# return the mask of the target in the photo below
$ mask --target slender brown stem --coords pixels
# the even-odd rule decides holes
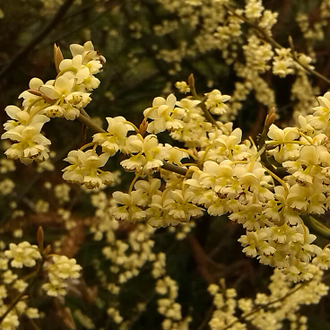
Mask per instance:
[[[41,41],[51,32],[53,28],[61,22],[61,19],[71,6],[75,0],[66,0],[42,31],[38,34],[23,48],[13,57],[10,63],[1,70],[0,75],[0,80],[7,76],[11,69],[15,67],[17,64],[19,62],[27,56]]]
[[[100,133],[106,133],[106,131],[96,124],[88,117],[84,115],[81,113],[78,118],[78,120],[90,128],[94,131]]]
[[[26,295],[35,282],[35,281],[43,269],[44,259],[42,259],[37,265],[37,269],[33,272],[30,275],[34,277],[32,279],[24,291],[23,291],[18,295],[16,297],[9,306],[5,313],[0,317],[0,326],[2,322],[6,317],[14,308],[17,304],[22,298],[22,297]]]
[[[37,325],[34,320],[30,318],[27,316],[26,316],[28,319],[31,325],[34,330],[41,330]]]
[[[297,287],[282,297],[270,302],[269,303],[258,307],[252,311],[242,316],[237,320],[236,320],[231,323],[226,327],[222,330],[226,330],[233,326],[236,323],[240,321],[243,321],[248,317],[258,312],[262,309],[264,309],[276,303],[284,300],[296,292],[304,286],[307,282],[297,286]]]
[[[303,220],[304,224],[312,231],[317,234],[317,235],[322,237],[328,239],[330,238],[330,228],[329,228],[319,221],[315,219],[315,218],[308,214],[301,214],[300,216]]]
[[[86,112],[84,108],[83,108],[80,110],[83,115],[89,118],[91,118],[87,112]]]
[[[285,48],[269,35],[266,31],[261,28],[255,23],[250,20],[239,14],[232,8],[226,5],[223,6],[233,15],[240,19],[246,23],[252,28],[258,32],[264,40],[271,44],[274,48],[282,49]],[[318,72],[301,63],[297,57],[295,52],[292,52],[291,55],[294,61],[298,64],[309,73],[328,83],[330,86],[330,80]]]
[[[187,241],[188,241],[191,247],[195,261],[196,262],[198,271],[208,284],[211,284],[216,282],[216,280],[213,274],[209,271],[208,266],[208,259],[206,254],[204,250],[199,242],[194,236],[190,235],[187,236]]]
[[[81,113],[79,117],[78,116],[78,120],[93,130],[93,131],[101,133],[106,133],[106,131],[92,121],[87,113],[85,111],[86,115],[85,115]],[[187,170],[185,169],[170,163],[163,161],[163,165],[162,168],[179,174],[184,176],[185,175],[186,175]]]
[[[220,128],[217,123],[216,121],[206,107],[205,103],[205,99],[203,99],[199,105],[202,110],[204,114],[204,116],[206,119],[208,121],[214,126],[218,128]]]
[[[201,102],[199,105],[202,110],[204,114],[205,119],[210,122],[210,123],[216,127],[218,127],[218,125],[216,121],[206,107],[205,103],[206,99],[205,97],[203,98],[202,98],[198,95],[196,91],[195,84],[194,75],[192,74],[190,74],[188,78],[188,82],[191,94],[196,100],[200,100]]]
[[[163,169],[171,171],[179,174],[185,176],[187,172],[187,170],[178,166],[175,165],[167,162],[165,161],[163,161],[163,165],[162,167]]]
[[[211,306],[207,312],[206,311],[206,315],[205,318],[201,324],[198,328],[197,330],[203,330],[207,324],[211,317],[214,310],[214,306]]]

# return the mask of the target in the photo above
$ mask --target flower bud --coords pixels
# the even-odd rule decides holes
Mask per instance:
[[[266,117],[265,122],[265,126],[268,127],[269,127],[274,123],[276,115],[275,114],[275,107],[272,107]]]
[[[51,250],[51,246],[49,245],[47,246],[46,247],[43,252],[44,255],[48,255]]]
[[[146,131],[148,127],[148,123],[145,118],[144,118],[141,123],[139,127],[140,134],[143,135]]]
[[[37,241],[39,248],[42,252],[43,249],[44,241],[44,232],[42,227],[40,226],[39,225],[37,232]]]
[[[195,85],[194,75],[191,73],[188,78],[188,84],[191,89],[194,89]]]
[[[60,71],[59,66],[61,62],[64,58],[59,46],[58,47],[55,43],[54,46],[54,60],[56,71],[58,74]]]

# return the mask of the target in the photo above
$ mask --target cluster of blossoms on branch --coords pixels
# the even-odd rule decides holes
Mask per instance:
[[[172,75],[180,71],[182,61],[213,50],[219,50],[226,64],[230,65],[238,78],[231,96],[214,89],[202,95],[196,92],[193,78],[175,83],[178,90],[186,96],[178,99],[173,93],[165,97],[156,97],[144,111],[140,125],[136,125],[122,116],[106,117],[107,129],[100,128],[84,109],[91,101],[91,93],[101,82],[94,76],[103,70],[105,58],[96,51],[91,42],[70,47],[72,59],[64,59],[58,47],[53,48],[57,77],[45,83],[39,78],[32,78],[28,89],[21,94],[22,106],[8,106],[5,110],[11,119],[5,123],[3,138],[14,142],[6,151],[8,160],[0,160],[0,174],[15,170],[14,159],[27,165],[38,161],[41,170],[53,165],[49,164],[51,142],[42,132],[45,123],[56,117],[72,121],[77,119],[94,132],[91,142],[69,152],[65,160],[69,165],[63,169],[63,178],[67,183],[81,184],[84,190],[92,189],[97,192],[91,198],[96,210],[94,218],[88,225],[96,241],[104,239],[101,253],[105,260],[93,262],[100,285],[113,299],[107,300],[107,314],[113,323],[129,328],[135,319],[126,320],[118,298],[125,284],[149,267],[157,295],[157,311],[163,318],[162,329],[187,329],[193,318],[182,309],[178,297],[178,284],[166,272],[166,254],[154,249],[157,227],[168,227],[168,232],[175,231],[177,240],[183,239],[194,225],[194,220],[205,215],[227,218],[243,227],[246,231],[238,240],[245,254],[275,268],[269,287],[269,294],[257,294],[255,299],[236,299],[235,289],[226,289],[223,281],[209,286],[209,292],[213,297],[213,310],[209,326],[213,330],[246,329],[251,325],[258,329],[279,329],[287,319],[292,329],[306,330],[306,318],[298,313],[302,305],[317,304],[328,292],[328,286],[322,283],[323,270],[330,268],[330,249],[328,245],[322,248],[314,244],[316,237],[311,231],[330,237],[329,230],[314,217],[330,211],[330,92],[316,99],[317,88],[313,89],[308,78],[316,59],[311,43],[313,38],[321,40],[330,12],[329,0],[321,0],[321,23],[310,28],[308,19],[298,13],[297,20],[307,42],[307,54],[297,53],[291,38],[288,47],[283,47],[273,39],[271,31],[279,15],[264,7],[261,0],[246,0],[245,8],[239,9],[229,0],[186,0],[182,7],[182,0],[157,0],[176,20],[165,20],[153,28],[160,37],[188,26],[193,30],[198,27],[198,33],[192,43],[178,42],[178,49],[163,49],[155,47],[157,58],[173,64]],[[34,277],[44,274],[41,288],[51,297],[62,300],[79,277],[81,268],[74,259],[46,252],[38,246],[23,242],[18,244],[11,243],[6,251],[0,253],[0,271],[4,284],[0,286],[0,323],[2,328],[12,330],[19,326],[21,315],[31,319],[43,317],[37,308],[30,307],[24,298]],[[259,103],[271,108],[276,103],[268,73],[279,77],[294,76],[290,99],[295,101],[295,126],[282,129],[275,124],[275,112],[270,110],[261,135],[256,141],[242,139],[243,133],[231,121],[251,91]],[[135,175],[127,191],[115,191],[111,197],[98,190],[118,183],[118,173],[107,170],[117,154],[121,154],[121,168]],[[55,195],[61,205],[69,201],[69,184],[55,186]],[[63,220],[68,231],[76,225],[69,211],[59,208],[57,215]],[[93,321],[76,309],[76,319],[87,328],[94,328]],[[10,194],[14,187],[13,181],[0,180],[0,194]],[[133,307],[137,318],[145,309],[152,296]],[[20,279],[12,268],[34,268],[33,272]],[[142,37],[143,30],[137,21],[129,25],[136,38]],[[42,202],[35,205],[35,211],[48,209]],[[162,143],[166,131],[174,143]],[[95,304],[101,306],[105,301],[98,299]],[[105,274],[103,262],[110,265]],[[246,35],[243,26],[248,26]]]
[[[146,221],[155,228],[189,222],[192,218],[201,217],[205,211],[212,216],[228,215],[230,220],[242,224],[247,233],[239,239],[247,256],[258,258],[260,262],[281,269],[288,279],[296,282],[313,278],[311,262],[319,266],[321,253],[328,255],[328,248],[323,249],[313,244],[316,236],[309,233],[306,221],[316,222],[309,215],[326,213],[330,206],[330,193],[329,189],[330,167],[329,139],[330,93],[318,98],[320,104],[311,115],[299,118],[300,127],[288,127],[283,130],[274,125],[275,113],[271,112],[266,118],[264,131],[257,145],[254,141],[242,140],[242,131],[238,128],[234,129],[231,122],[221,122],[221,115],[227,111],[226,103],[231,97],[223,94],[217,89],[200,97],[195,90],[193,77],[189,77],[189,86],[182,81],[179,88],[190,89],[192,95],[179,100],[171,93],[167,98],[155,97],[152,106],[143,111],[144,117],[139,128],[122,117],[107,117],[108,127],[106,131],[94,124],[83,108],[87,103],[81,101],[90,97],[86,90],[97,87],[99,81],[92,75],[101,69],[104,58],[94,51],[90,41],[83,46],[72,45],[73,60],[63,59],[58,62],[59,73],[56,80],[36,86],[33,79],[33,88],[23,93],[23,110],[9,105],[6,109],[13,119],[4,124],[6,131],[1,138],[11,138],[16,142],[6,152],[8,157],[17,158],[12,150],[21,150],[19,157],[23,163],[46,159],[38,141],[45,138],[40,132],[43,123],[55,115],[71,120],[77,118],[97,132],[93,137],[93,141],[76,150],[70,151],[65,160],[71,164],[64,169],[63,178],[70,182],[84,184],[88,189],[114,183],[116,176],[103,168],[111,157],[120,152],[127,156],[121,163],[124,170],[136,174],[127,192],[114,192],[113,197],[118,206],[113,213],[114,219],[135,222]],[[157,134],[168,130],[171,137],[185,145],[184,149],[159,142]],[[26,130],[36,132],[37,139],[16,140],[17,132]],[[321,262],[323,268],[328,268],[329,260]],[[34,131],[35,125],[34,120],[38,123],[38,129]],[[54,104],[47,103],[51,99]]]
[[[306,114],[315,104],[314,96],[320,93],[317,86],[313,86],[308,74],[311,74],[317,59],[315,48],[315,42],[325,39],[325,28],[330,12],[330,7],[327,0],[320,1],[317,17],[312,19],[300,8],[294,15],[304,38],[304,43],[307,49],[305,53],[297,52],[292,41],[287,45],[281,45],[274,38],[283,19],[285,11],[278,13],[272,10],[268,3],[261,0],[246,0],[244,4],[226,0],[185,0],[184,7],[181,0],[156,0],[172,18],[154,26],[154,30],[161,40],[175,36],[177,46],[169,45],[165,48],[161,47],[157,48],[157,58],[165,62],[170,68],[168,73],[172,75],[179,75],[184,67],[184,62],[198,60],[201,53],[207,55],[214,53],[221,56],[226,64],[232,68],[239,79],[235,83],[235,87],[229,102],[229,110],[223,117],[232,120],[240,109],[244,108],[244,102],[252,97],[265,106],[272,107],[275,102],[275,93],[272,75],[283,78],[290,74],[294,82],[291,87],[291,99],[295,118],[300,114]],[[218,74],[210,71],[208,75],[208,85],[213,86]],[[189,39],[192,32],[194,37]]]
[[[279,270],[275,269],[268,287],[270,294],[258,293],[254,299],[246,298],[242,298],[238,299],[236,290],[232,288],[226,288],[223,281],[220,281],[220,285],[211,284],[208,289],[209,293],[213,296],[213,304],[215,309],[210,320],[209,325],[212,330],[217,330],[232,329],[243,330],[248,329],[248,323],[250,323],[257,329],[267,329],[272,330],[281,329],[284,320],[288,320],[291,329],[307,330],[307,317],[299,313],[299,308],[303,305],[317,304],[323,296],[327,294],[329,289],[322,281],[323,272],[314,266],[312,270],[314,277],[312,281],[295,285],[285,280],[285,276]]]
[[[0,275],[2,278],[2,283],[0,286],[0,317],[1,329],[8,330],[15,330],[20,324],[20,318],[24,315],[30,319],[37,319],[43,317],[37,308],[29,307],[28,292],[38,276],[43,273],[47,274],[50,280],[41,287],[46,291],[47,295],[54,297],[62,297],[66,295],[69,281],[80,278],[81,266],[77,265],[75,259],[70,259],[65,256],[53,254],[49,254],[50,247],[43,248],[41,239],[39,246],[33,245],[26,241],[16,244],[10,243],[8,250],[0,251]],[[34,270],[21,278],[19,276],[20,273],[16,274],[15,270],[24,269],[25,271],[27,267]],[[42,230],[40,227],[39,232],[42,238]],[[52,258],[52,262],[50,262],[49,258]]]
[[[109,299],[107,313],[111,318],[114,323],[130,325],[130,320],[125,320],[121,314],[118,296],[124,288],[125,284],[132,279],[140,275],[146,265],[150,267],[151,280],[154,284],[157,296],[158,313],[165,317],[161,327],[164,329],[188,329],[188,325],[191,320],[190,316],[183,318],[181,312],[181,304],[177,302],[178,292],[178,286],[175,280],[171,279],[166,273],[166,256],[164,252],[155,253],[155,238],[154,240],[155,229],[146,223],[140,223],[132,227],[129,232],[126,239],[121,238],[122,234],[120,230],[120,223],[116,220],[114,215],[117,210],[117,204],[113,198],[109,199],[104,192],[96,192],[92,198],[93,206],[96,207],[96,218],[93,223],[91,229],[94,234],[94,239],[98,241],[104,238],[107,245],[101,250],[106,260],[110,261],[109,271],[110,283],[104,272],[100,267],[99,262],[95,262],[95,269],[101,283],[114,299]],[[141,314],[146,308],[146,303],[137,303],[136,310],[137,315]],[[147,303],[154,295],[152,294],[151,298],[146,298]]]
[[[63,117],[69,120],[73,120],[80,116],[83,109],[91,100],[90,93],[93,89],[97,88],[100,82],[94,75],[101,71],[105,60],[103,56],[101,56],[95,51],[91,42],[86,42],[84,46],[78,45],[71,45],[71,51],[73,58],[64,60],[59,48],[56,45],[54,50],[55,63],[58,74],[54,80],[50,80],[45,83],[40,78],[32,78],[29,84],[29,89],[23,92],[19,97],[23,99],[22,108],[12,105],[6,107],[5,111],[12,120],[7,121],[4,126],[6,132],[2,135],[2,139],[10,139],[15,142],[6,152],[7,157],[11,159],[19,159],[25,164],[29,164],[34,160],[42,162],[49,158],[49,147],[52,142],[41,133],[44,124],[54,117]]]

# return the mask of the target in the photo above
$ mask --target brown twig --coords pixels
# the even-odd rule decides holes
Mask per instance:
[[[282,297],[268,303],[264,305],[259,306],[255,309],[248,313],[244,315],[244,314],[236,320],[234,321],[224,328],[222,329],[225,330],[230,329],[235,323],[245,321],[247,317],[248,317],[258,312],[262,309],[265,309],[270,306],[278,302],[283,301],[290,296],[302,288],[307,282],[304,283],[297,286],[292,290],[288,293]]]
[[[58,10],[53,17],[41,32],[38,34],[23,48],[13,57],[10,63],[1,70],[0,75],[0,80],[6,77],[9,72],[13,68],[33,50],[52,30],[57,25],[61,22],[61,17],[68,11],[72,4],[73,4],[74,0],[66,0],[63,4]]]
[[[37,268],[33,273],[29,274],[34,277],[32,279],[24,291],[23,291],[19,294],[16,297],[11,303],[5,312],[0,318],[0,325],[9,313],[14,309],[17,304],[28,292],[35,282],[37,277],[38,277],[42,270],[43,269],[44,259],[43,259],[37,264]]]
[[[203,321],[200,326],[199,326],[197,330],[203,330],[207,324],[209,320],[210,320],[214,310],[214,306],[212,305],[207,312],[205,317]]]
[[[253,139],[255,139],[260,132],[262,131],[263,123],[265,118],[265,114],[266,112],[264,106],[260,103],[258,103],[257,110],[257,114],[252,127],[248,135],[250,137]]]
[[[190,244],[191,248],[193,252],[193,255],[197,265],[197,267],[201,275],[206,281],[209,284],[215,283],[216,281],[215,277],[209,272],[208,267],[208,258],[205,252],[195,237],[191,235],[187,235],[187,239]]]
[[[323,76],[329,76],[330,70],[330,47],[329,43],[325,53],[326,57],[327,55],[327,60],[324,66],[322,73]],[[325,82],[319,78],[319,80],[317,84],[320,88],[321,91],[327,90]],[[330,19],[328,19],[327,32],[329,37],[330,33]]]
[[[234,16],[235,16],[240,19],[246,23],[253,29],[259,33],[260,37],[266,41],[274,47],[275,48],[281,49],[285,48],[274,39],[264,30],[258,26],[258,24],[237,13],[234,9],[226,5],[224,5],[225,8]],[[309,73],[328,83],[330,86],[330,80],[324,76],[320,73],[316,71],[301,63],[298,58],[295,52],[293,51],[292,50],[291,55],[293,60]]]
[[[78,118],[79,121],[96,132],[102,133],[106,133],[107,132],[92,121],[92,120],[87,113],[83,110],[81,111],[83,111]],[[186,169],[167,162],[163,160],[163,164],[162,168],[179,174],[184,176],[184,174],[185,176],[187,171]]]
[[[285,17],[285,15],[288,11],[290,6],[290,0],[282,0],[282,1],[278,14],[277,24],[273,27],[272,32],[273,36],[275,36],[278,32],[279,27],[283,26],[283,21]]]

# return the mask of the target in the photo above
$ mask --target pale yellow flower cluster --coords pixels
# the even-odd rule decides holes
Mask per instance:
[[[54,187],[54,194],[55,196],[58,200],[60,204],[71,201],[70,200],[70,191],[71,189],[69,185],[65,183],[61,184],[59,184]]]
[[[186,30],[188,25],[195,34],[194,43],[188,46],[185,40],[181,41],[179,47],[172,49],[158,49],[158,58],[168,63],[173,63],[169,73],[174,74],[181,70],[181,62],[186,59],[190,59],[211,51],[219,50],[226,64],[232,65],[238,76],[242,78],[242,82],[237,82],[230,102],[228,111],[224,118],[232,119],[242,106],[241,102],[254,90],[256,99],[263,104],[270,106],[274,104],[275,100],[273,92],[261,75],[271,68],[270,62],[274,53],[271,44],[263,40],[251,28],[247,41],[243,35],[242,28],[245,19],[256,25],[266,34],[271,36],[271,29],[277,21],[277,13],[265,9],[261,0],[252,0],[246,1],[245,8],[228,11],[229,2],[216,0],[186,1],[185,6],[181,5],[179,0],[170,1],[166,0],[157,0],[167,11],[177,14],[177,19],[173,19],[170,23],[163,24],[163,30],[160,25],[156,26],[157,32],[160,36],[169,32],[178,31]],[[239,53],[243,46],[245,61],[239,61]],[[195,29],[198,24],[197,33]]]
[[[8,178],[6,178],[0,181],[0,194],[3,195],[8,195],[13,191],[15,187],[15,183],[10,179]]]
[[[63,178],[70,182],[83,183],[88,189],[114,183],[116,177],[113,173],[101,170],[110,157],[120,152],[129,156],[120,163],[125,170],[134,172],[135,176],[127,193],[117,191],[113,193],[113,200],[110,209],[110,222],[114,219],[135,222],[145,220],[154,227],[164,227],[184,223],[203,214],[203,209],[215,217],[228,213],[231,220],[242,224],[248,232],[239,239],[247,256],[257,257],[261,263],[280,268],[292,281],[309,280],[313,275],[310,270],[310,261],[321,253],[321,249],[312,244],[316,237],[310,234],[300,216],[305,213],[316,214],[324,213],[329,208],[328,183],[330,160],[328,145],[330,103],[328,94],[319,98],[320,106],[316,108],[314,114],[306,117],[300,117],[300,128],[293,127],[282,130],[273,124],[269,129],[267,140],[260,150],[250,141],[241,141],[242,131],[238,128],[233,130],[231,121],[225,124],[210,114],[223,116],[228,110],[226,103],[231,97],[215,89],[200,99],[196,95],[183,98],[179,102],[172,93],[165,99],[157,96],[144,112],[145,118],[139,129],[123,117],[108,118],[108,131],[97,133],[93,136],[93,142],[77,150],[70,151],[66,159],[71,165],[65,168]],[[62,105],[63,97],[56,94],[57,83],[63,80],[86,84],[87,88],[96,88],[98,84],[93,75],[101,70],[103,58],[91,49],[91,44],[87,43],[83,46],[75,45],[70,48],[74,56],[72,60],[62,60],[59,64],[60,75],[54,84],[40,85],[39,91],[49,98],[58,96]],[[119,276],[119,282],[124,283],[130,278],[137,275],[139,270],[149,259],[150,250],[153,244],[151,239],[152,229],[142,241],[146,240],[141,246],[135,243],[131,247],[140,257],[133,254],[128,258],[125,253],[129,246],[125,243],[113,241],[114,245],[104,250],[105,255],[125,269]],[[156,135],[166,130],[175,139],[184,143],[187,149],[180,149],[167,144],[160,144]],[[288,174],[283,181],[276,174],[276,166],[269,166],[261,158],[262,154],[275,160]],[[66,285],[52,272],[49,287],[53,282],[54,291],[64,294]],[[246,66],[254,67],[254,72],[263,71],[260,60],[251,57],[251,62],[247,61]],[[25,99],[23,106],[34,103],[33,98],[43,98],[24,91]],[[5,125],[8,132],[24,125],[10,120]],[[163,170],[164,166],[182,167],[183,173],[178,174]],[[271,58],[271,50],[265,45],[256,49]],[[140,224],[130,235],[140,232],[145,232],[145,224]],[[276,51],[280,58],[289,56],[289,50]],[[249,40],[253,43],[259,45],[260,41],[253,35]],[[154,172],[160,172],[160,178],[151,177]],[[191,163],[183,163],[182,158],[190,158]],[[113,265],[113,272],[118,272],[118,265]],[[96,151],[97,147],[103,150],[100,156]],[[47,112],[53,106],[46,105]],[[276,186],[274,179],[282,185]],[[64,112],[68,105],[64,102]],[[9,112],[16,110],[9,107]]]
[[[43,267],[45,255],[42,256],[38,246],[32,245],[27,240],[18,244],[10,243],[8,251],[0,252],[0,275],[2,278],[2,285],[0,285],[0,317],[6,315],[1,323],[1,329],[16,330],[20,324],[20,320],[23,315],[31,319],[37,319],[42,317],[37,308],[28,307],[28,288],[33,282],[33,277],[38,276],[43,270],[48,274],[50,282],[43,285],[48,295],[57,296],[66,294],[67,281],[71,279],[76,279],[80,276],[79,272],[82,268],[76,264],[76,259],[69,259],[65,256],[53,255],[53,263]],[[21,268],[26,267],[30,268],[34,267],[34,271],[23,279],[18,278],[18,275],[9,269],[9,265],[14,268]],[[14,308],[9,307],[11,303],[18,299],[15,303]]]
[[[66,295],[68,286],[68,281],[71,279],[76,279],[80,277],[81,266],[77,264],[75,259],[70,259],[65,256],[53,255],[53,260],[52,264],[47,267],[49,281],[42,286],[49,296],[54,296],[54,297]]]
[[[213,8],[203,7],[203,1],[188,1],[186,7],[178,6],[177,1],[159,0],[167,10],[180,15],[180,24],[190,17],[203,20],[200,37],[204,38],[203,50],[220,49],[229,64],[237,57],[237,45],[242,46],[245,63],[236,62],[233,67],[242,81],[236,83],[232,98],[215,89],[201,96],[197,95],[192,82],[179,82],[175,85],[181,92],[193,94],[179,99],[172,93],[167,98],[156,97],[148,108],[143,111],[144,118],[139,128],[122,116],[106,118],[108,125],[106,130],[101,129],[86,115],[84,108],[90,101],[90,92],[99,86],[99,80],[93,76],[101,71],[105,59],[95,51],[91,43],[71,46],[72,59],[57,60],[58,77],[45,83],[36,77],[31,80],[30,89],[22,93],[23,109],[9,105],[5,111],[13,119],[4,124],[6,132],[1,136],[16,141],[6,152],[9,158],[18,159],[27,164],[48,159],[50,141],[41,134],[42,126],[54,116],[72,120],[82,117],[96,131],[91,142],[77,150],[70,151],[65,161],[71,164],[64,169],[63,177],[67,182],[82,184],[85,188],[94,189],[117,183],[117,175],[104,169],[110,158],[120,152],[127,157],[120,163],[123,169],[135,175],[127,192],[115,191],[111,198],[102,192],[92,195],[92,203],[96,207],[95,218],[91,228],[95,240],[104,240],[103,254],[110,264],[111,282],[107,282],[107,276],[98,268],[100,280],[112,295],[118,296],[123,285],[139,274],[145,265],[152,265],[151,274],[156,281],[156,292],[165,296],[157,301],[159,313],[164,316],[163,329],[187,329],[191,318],[182,319],[181,306],[177,301],[178,289],[176,282],[166,275],[166,254],[153,252],[155,228],[184,224],[176,239],[184,239],[194,224],[192,220],[201,216],[206,212],[213,217],[227,215],[230,220],[243,226],[246,232],[239,239],[245,254],[275,268],[269,295],[258,294],[256,299],[236,299],[236,292],[232,289],[225,290],[216,285],[210,286],[209,291],[214,297],[215,310],[209,324],[212,329],[246,329],[246,321],[261,329],[278,329],[285,319],[304,330],[306,319],[295,315],[301,305],[315,303],[328,292],[328,287],[321,283],[322,270],[330,267],[330,254],[328,246],[322,249],[313,243],[317,237],[309,232],[308,221],[310,215],[324,214],[330,210],[330,92],[318,98],[319,105],[307,116],[300,116],[296,127],[280,128],[271,122],[267,123],[258,145],[252,141],[242,141],[242,130],[225,120],[240,107],[239,103],[253,90],[259,102],[270,106],[274,101],[273,92],[261,75],[272,69],[274,74],[283,77],[293,73],[297,75],[292,94],[304,104],[308,104],[312,92],[305,72],[299,63],[312,71],[312,57],[293,53],[292,49],[278,48],[251,32],[245,43],[241,34],[242,20],[251,20],[269,36],[277,15],[264,9],[261,0],[248,0],[243,10],[227,11],[227,1],[211,1]],[[13,268],[32,267],[44,260],[38,247],[27,242],[17,244],[11,243],[0,259],[0,267],[5,285],[0,286],[0,297],[3,301],[8,295],[6,284],[11,284],[18,292],[24,292],[27,284],[8,268],[8,262]],[[48,295],[55,297],[65,296],[72,281],[79,278],[81,269],[74,259],[52,254],[52,262],[45,263],[49,281],[42,286]],[[189,47],[183,43],[178,51],[159,51],[159,57],[178,66],[189,51]],[[70,189],[67,184],[55,185],[54,193],[60,205],[70,201]],[[106,311],[114,322],[119,324],[124,321],[116,299]],[[3,322],[8,329],[17,327],[19,313],[11,311]],[[160,143],[157,134],[166,132],[184,147]],[[56,213],[65,221],[67,229],[72,229],[71,212],[61,208]],[[10,194],[14,187],[11,181],[0,180],[0,194]],[[34,206],[39,213],[48,211],[48,203],[40,199]],[[5,173],[14,169],[13,163],[1,162],[0,172]],[[38,316],[38,311],[18,306],[31,318]],[[0,313],[4,314],[7,306],[2,302]],[[119,239],[120,230],[125,232],[125,239]],[[138,25],[132,24],[131,29],[140,32]],[[196,46],[202,48],[201,41],[196,38]],[[302,89],[295,85],[300,81],[304,81]],[[306,281],[293,287],[292,282]]]
[[[37,246],[36,245],[32,245],[28,242],[22,242],[17,245],[11,242],[9,246],[10,250],[5,251],[5,256],[12,261],[10,263],[12,267],[16,268],[29,267],[33,267],[36,265],[36,261],[40,259],[41,259],[41,255]]]
[[[32,268],[41,257],[36,246],[34,246],[27,242],[23,242],[18,244],[10,243],[10,249],[0,253],[0,276],[2,279],[0,287],[0,317],[4,315],[7,311],[11,301],[15,295],[22,294],[28,285],[28,283],[22,279],[18,279],[18,276],[9,269],[9,264],[14,268],[21,268],[24,266]],[[10,311],[4,318],[1,324],[1,329],[10,330],[14,330],[18,328],[20,324],[20,319],[23,315],[32,319],[40,317],[39,311],[35,308],[28,307],[29,301],[26,299],[25,301],[21,301],[17,304],[15,309]]]
[[[78,45],[71,45],[71,52],[73,57],[71,60],[63,58],[59,48],[55,47],[54,55],[56,67],[58,74],[55,80],[50,80],[45,83],[40,78],[32,78],[29,84],[29,89],[20,94],[20,98],[23,98],[22,108],[12,105],[6,107],[5,111],[11,119],[4,124],[5,133],[0,137],[3,139],[9,139],[15,142],[5,153],[9,159],[19,159],[26,164],[30,164],[34,159],[38,162],[42,162],[49,159],[49,147],[51,143],[41,132],[44,124],[54,117],[63,117],[68,120],[73,120],[80,116],[83,109],[91,100],[90,93],[93,89],[97,88],[100,82],[94,75],[100,72],[105,61],[104,57],[99,55],[95,50],[91,42],[86,42],[84,46]]]
[[[329,287],[322,283],[322,278],[323,272],[314,266],[312,271],[314,276],[312,281],[301,284],[297,284],[293,286],[290,282],[286,281],[284,276],[280,271],[275,270],[268,288],[271,294],[258,293],[254,299],[248,298],[238,298],[235,289],[226,289],[221,285],[211,284],[208,289],[209,293],[213,296],[213,303],[215,310],[212,315],[209,325],[212,330],[217,330],[232,329],[243,330],[248,329],[248,323],[251,323],[255,329],[264,329],[275,330],[283,328],[284,322],[289,322],[291,329],[307,330],[307,318],[299,313],[299,309],[303,305],[317,304],[323,296],[327,295]]]
[[[188,45],[184,39],[180,39],[177,48],[169,49],[164,49],[157,47],[158,58],[173,65],[168,73],[176,74],[182,70],[181,63],[185,60],[189,60],[211,51],[219,51],[225,62],[233,67],[241,81],[235,82],[235,90],[231,93],[232,97],[229,106],[230,111],[223,117],[232,120],[243,105],[242,101],[246,100],[253,92],[257,101],[269,107],[275,105],[275,94],[262,74],[271,70],[276,75],[284,78],[287,74],[294,75],[295,80],[291,90],[291,98],[294,102],[294,116],[305,114],[307,109],[314,105],[314,96],[319,93],[318,88],[313,88],[306,72],[297,62],[303,63],[306,67],[312,68],[311,62],[316,60],[314,51],[315,41],[324,39],[324,31],[330,11],[330,6],[328,0],[323,0],[320,4],[320,18],[311,24],[306,13],[298,12],[297,17],[297,22],[307,42],[307,54],[295,54],[297,61],[293,61],[294,49],[289,49],[288,57],[277,56],[273,57],[276,51],[285,51],[285,48],[277,49],[279,43],[272,42],[272,28],[276,24],[278,13],[265,9],[264,3],[260,0],[245,0],[245,6],[237,10],[234,2],[214,0],[185,1],[185,7],[180,0],[158,0],[159,4],[168,12],[177,15],[170,21],[164,21],[162,25],[154,25],[155,30],[160,37],[168,33],[181,32],[189,27],[194,35],[194,42]],[[241,28],[246,22],[248,27],[256,26],[261,30],[259,34],[254,28],[250,29],[245,38]],[[244,61],[240,60],[240,49],[244,49]],[[270,39],[260,38],[260,35],[267,35]],[[228,10],[229,4],[233,7]]]
[[[134,156],[122,162],[124,168],[135,172],[136,176],[132,183],[128,193],[116,192],[112,196],[119,206],[112,209],[114,219],[135,222],[146,219],[151,225],[156,227],[188,222],[192,218],[201,216],[204,208],[210,215],[217,216],[228,213],[231,220],[242,224],[248,232],[239,239],[244,248],[243,252],[252,257],[257,257],[261,262],[281,269],[291,281],[309,280],[312,276],[310,261],[321,253],[321,249],[312,243],[317,236],[311,235],[299,215],[304,213],[319,214],[329,209],[327,179],[330,156],[327,148],[328,118],[330,103],[327,94],[319,99],[321,104],[312,115],[300,118],[301,128],[287,128],[283,130],[274,125],[270,126],[266,144],[260,151],[248,141],[241,141],[241,129],[232,130],[232,124],[217,121],[215,126],[207,122],[203,115],[202,102],[189,97],[177,101],[173,94],[166,99],[158,97],[154,101],[152,107],[145,110],[145,115],[150,121],[146,130],[151,132],[168,130],[173,138],[186,143],[186,151],[164,146],[158,143],[156,135],[150,134],[145,137],[133,134],[125,138],[126,130],[119,143],[110,135],[111,143],[116,145],[115,150],[121,150],[125,153],[131,152]],[[144,176],[159,170],[166,160],[170,163],[182,166],[181,159],[190,156],[196,163],[187,170],[193,174],[188,177],[160,170],[161,179]],[[227,111],[223,102],[228,101],[228,96],[223,96],[219,90],[206,94],[205,107],[211,111],[212,107],[219,108],[216,112]],[[276,174],[276,167],[268,168],[260,157],[263,152],[269,158],[274,158],[288,172],[284,182]],[[116,250],[124,252],[127,248],[116,247]],[[127,123],[121,117],[120,123]],[[198,152],[194,152],[193,148],[199,148]],[[276,181],[280,182],[281,186],[275,185]]]
[[[92,320],[79,309],[76,309],[73,313],[73,315],[85,329],[95,329],[95,325],[94,325]]]
[[[151,273],[154,278],[158,278],[165,275],[165,253],[156,254],[152,251],[155,241],[151,238],[155,230],[148,225],[142,223],[131,229],[128,234],[127,240],[123,241],[121,238],[119,222],[115,218],[115,213],[117,209],[116,204],[113,199],[108,199],[104,193],[100,192],[92,196],[93,205],[97,208],[96,214],[97,218],[97,224],[92,226],[92,232],[94,232],[94,239],[99,240],[105,237],[106,241],[106,245],[102,251],[106,259],[111,262],[109,270],[112,275],[113,280],[108,282],[101,271],[97,271],[99,276],[104,285],[112,295],[118,296],[122,287],[131,279],[139,275],[142,268],[148,263],[152,263],[152,269]],[[107,310],[108,315],[112,318],[113,322],[118,323],[123,322],[123,318],[120,314],[116,300],[114,301]]]
[[[189,323],[193,319],[189,316],[182,318],[181,310],[181,306],[176,300],[178,293],[178,287],[176,282],[169,277],[165,276],[156,282],[155,291],[160,295],[164,297],[157,300],[158,307],[158,312],[165,317],[162,323],[162,330],[189,330]]]

